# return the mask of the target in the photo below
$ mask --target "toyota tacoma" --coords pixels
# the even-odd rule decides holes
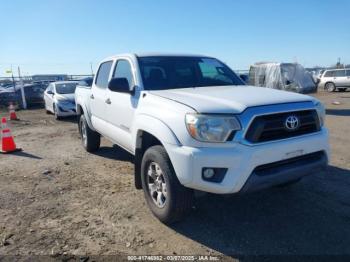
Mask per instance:
[[[150,54],[124,54],[107,58],[100,63],[91,87],[78,87],[75,94],[77,113],[79,117],[79,127],[83,145],[88,152],[93,152],[99,149],[101,135],[134,155],[134,180],[136,189],[143,189],[146,201],[153,214],[164,223],[170,223],[181,219],[192,208],[193,194],[195,190],[219,194],[244,193],[295,182],[307,175],[317,173],[327,165],[329,157],[328,132],[324,125],[325,119],[325,110],[321,102],[310,96],[260,87],[248,86],[224,63],[213,57],[194,55]]]

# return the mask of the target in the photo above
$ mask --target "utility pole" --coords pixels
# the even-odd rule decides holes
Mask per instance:
[[[16,85],[13,73],[13,68],[11,63],[11,69],[12,79],[14,91],[16,94]]]
[[[22,100],[23,108],[26,109],[27,109],[27,105],[25,97],[24,88],[24,84],[22,79],[21,77],[20,68],[18,65],[18,74],[20,85]]]

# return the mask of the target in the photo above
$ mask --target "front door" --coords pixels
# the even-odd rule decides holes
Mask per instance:
[[[134,114],[137,104],[138,98],[131,93],[112,91],[108,89],[106,93],[106,112],[107,120],[113,127],[113,131],[111,134],[111,139],[131,152],[134,149],[130,148],[132,136],[131,135],[131,129],[134,118]],[[130,88],[133,88],[135,84],[134,77],[132,71],[131,61],[124,59],[118,59],[114,68],[112,78],[125,78],[128,80]]]
[[[49,84],[47,88],[44,93],[44,98],[45,106],[47,110],[53,112],[53,99],[54,95],[53,93],[54,91],[53,84]]]

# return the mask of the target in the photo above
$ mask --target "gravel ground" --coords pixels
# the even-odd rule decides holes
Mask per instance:
[[[62,255],[90,256],[97,255],[193,255],[214,255],[232,259],[255,255],[350,255],[350,107],[350,92],[338,92],[331,94],[320,92],[317,96],[327,105],[327,124],[329,128],[332,153],[331,163],[326,172],[316,173],[289,188],[275,188],[252,194],[237,196],[223,196],[207,195],[197,199],[192,213],[186,220],[171,227],[165,226],[152,216],[143,199],[143,192],[135,189],[133,185],[133,173],[132,156],[103,139],[101,151],[94,154],[85,153],[81,145],[74,118],[56,122],[52,115],[46,115],[43,109],[21,111],[17,113],[21,120],[10,124],[17,144],[24,151],[9,155],[0,155],[0,255],[45,255],[56,258]],[[332,101],[339,101],[341,105],[333,105]]]

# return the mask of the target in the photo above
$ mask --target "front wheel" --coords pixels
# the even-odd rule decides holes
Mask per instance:
[[[56,120],[60,120],[61,118],[58,114],[58,109],[56,105],[57,104],[53,104],[54,116]]]
[[[79,130],[82,140],[83,147],[89,152],[93,152],[98,150],[100,146],[100,134],[99,134],[91,129],[90,128],[88,125],[84,115],[81,115],[79,121]]]
[[[191,209],[193,200],[193,191],[181,185],[172,166],[171,162],[163,146],[157,146],[149,147],[145,153],[142,160],[141,169],[142,189],[143,188],[146,201],[153,214],[162,222],[168,224],[181,220],[188,212]]]

